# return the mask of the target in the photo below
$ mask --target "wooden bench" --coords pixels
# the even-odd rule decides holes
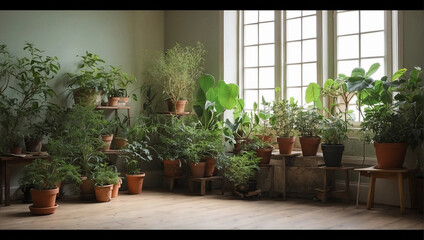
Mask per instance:
[[[193,182],[200,182],[201,191],[200,193],[202,196],[205,195],[206,191],[206,182],[210,183],[209,184],[209,188],[210,190],[212,186],[211,185],[213,181],[219,180],[221,184],[221,193],[223,196],[224,192],[224,180],[223,176],[213,176],[209,177],[200,177],[202,178],[189,177],[188,180],[189,188],[190,192],[193,192]]]

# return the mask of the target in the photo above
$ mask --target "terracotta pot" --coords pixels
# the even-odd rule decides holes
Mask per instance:
[[[22,154],[22,151],[23,147],[9,147],[9,150],[11,154],[15,154],[17,155]]]
[[[122,138],[118,137],[116,137],[113,139],[113,143],[116,149],[121,149],[126,146],[127,142],[127,139]]]
[[[96,90],[94,89],[88,90],[84,89],[80,89],[73,92],[74,102],[76,104],[84,103],[90,105],[94,105],[96,104],[97,98],[101,93],[96,93]]]
[[[267,135],[257,135],[257,136],[259,139],[269,143],[271,143],[271,136]]]
[[[118,106],[118,103],[120,99],[120,97],[108,97],[108,106]]]
[[[296,137],[294,136],[292,137],[277,137],[278,147],[279,145],[279,150],[280,154],[291,154],[293,149]]]
[[[252,141],[252,139],[243,137],[244,138],[240,138],[236,137],[235,140],[236,141],[233,151],[235,153],[239,153],[241,150],[242,146],[246,144],[251,141]]]
[[[138,194],[142,192],[143,181],[145,176],[145,173],[140,173],[142,174],[130,175],[126,174],[128,190],[129,195],[130,194]]]
[[[95,193],[96,201],[101,202],[107,202],[111,200],[112,192],[113,185],[111,184],[109,185],[99,186],[95,186],[94,191],[95,189]]]
[[[316,156],[321,140],[321,138],[319,137],[300,137],[299,139],[301,146],[303,156]]]
[[[111,143],[113,139],[114,134],[110,134],[112,135],[102,135],[102,141],[107,143],[107,145],[102,149],[105,151],[111,150],[110,149]]]
[[[57,204],[55,204],[55,205],[51,207],[41,208],[35,208],[33,205],[29,206],[29,208],[32,214],[35,215],[46,215],[53,214],[59,205]]]
[[[164,170],[164,175],[168,177],[182,176],[184,174],[182,164],[180,167],[180,160],[169,160],[165,159],[163,160]]]
[[[114,184],[113,186],[112,193],[111,197],[114,198],[118,196],[119,190],[121,186],[121,180],[119,180],[118,184]]]
[[[256,155],[261,158],[259,164],[260,165],[268,165],[270,161],[272,153],[273,148],[261,148],[256,150]]]
[[[82,181],[82,182],[80,186],[80,191],[81,195],[89,195],[94,194],[94,181],[91,179],[87,179],[87,177],[81,177]]]
[[[192,162],[190,163],[191,175],[191,176],[195,178],[200,178],[204,177],[206,162],[200,162],[196,164]]]
[[[204,157],[205,167],[204,175],[205,177],[209,177],[213,176],[215,169],[216,164],[216,160],[215,158],[207,157],[205,159]]]
[[[59,190],[58,188],[46,190],[37,190],[33,188],[30,190],[34,208],[47,208],[54,207],[56,203],[56,197]]]
[[[408,145],[405,143],[382,143],[374,142],[375,151],[376,151],[377,164],[377,168],[382,168],[386,169],[395,168],[402,168],[405,158]]]
[[[187,105],[187,100],[178,100],[174,107],[174,105],[173,100],[167,100],[168,111],[171,112],[175,112],[175,108],[177,113],[183,113],[185,109],[186,103]]]
[[[42,141],[40,140],[25,140],[26,151],[29,152],[40,152],[42,147]]]
[[[122,105],[126,105],[129,101],[129,97],[120,97],[120,98],[119,102],[122,103],[124,104]]]

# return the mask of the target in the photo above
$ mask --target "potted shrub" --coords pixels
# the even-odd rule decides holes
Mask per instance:
[[[378,80],[374,80],[368,77],[371,69],[366,73],[363,68],[357,68],[352,71],[352,75],[348,80],[348,90],[358,92],[358,105],[366,105],[364,110],[365,114],[363,122],[361,124],[361,130],[367,138],[368,141],[373,142],[376,150],[377,163],[379,168],[402,168],[409,143],[414,149],[422,136],[422,122],[420,114],[422,114],[422,108],[417,112],[416,105],[420,106],[422,95],[422,88],[419,77],[422,72],[418,69],[412,70],[409,79],[399,79],[405,73],[406,69],[401,69],[394,74],[391,81],[385,76]],[[393,102],[393,95],[397,92],[402,92],[401,94],[397,94],[395,98],[397,102]],[[371,66],[378,70],[379,65],[378,64]]]
[[[123,157],[125,161],[126,165],[126,173],[125,175],[127,180],[128,194],[139,194],[142,192],[142,188],[145,175],[145,172],[142,172],[140,165],[140,160],[146,161],[150,161],[153,159],[150,152],[150,148],[147,144],[147,142],[141,142],[133,141],[128,143],[122,151],[126,153]]]
[[[184,112],[185,106],[188,100],[192,98],[192,94],[196,85],[196,80],[203,74],[204,68],[204,56],[206,52],[202,43],[198,42],[196,46],[186,46],[184,47],[177,43],[171,48],[166,50],[164,53],[160,52],[155,56],[153,65],[149,68],[147,73],[151,78],[153,82],[158,82],[162,87],[167,96],[168,108],[170,112],[180,113]]]
[[[105,151],[109,151],[111,146],[111,145],[117,125],[117,123],[116,121],[112,119],[113,120],[102,119],[101,122],[102,128],[100,131],[100,133],[102,140],[105,144],[105,145],[102,150]]]
[[[63,160],[59,158],[54,158],[50,160],[44,159],[36,159],[31,163],[23,167],[23,174],[19,181],[21,185],[31,185],[34,187],[30,190],[33,203],[29,208],[32,214],[37,215],[53,214],[58,206],[56,203],[56,196],[59,192],[59,188],[58,186],[62,181],[67,180],[75,181],[75,183],[79,183],[80,181],[79,169],[71,164],[67,163]]]
[[[0,123],[4,133],[4,137],[0,141],[3,148],[14,147],[22,147],[21,143],[25,134],[32,125],[35,119],[39,118],[42,111],[47,104],[47,100],[51,97],[55,96],[55,92],[49,84],[49,81],[55,77],[60,67],[56,57],[44,56],[42,51],[37,48],[31,43],[26,43],[23,49],[29,52],[29,57],[15,58],[9,54],[6,45],[0,45],[0,55],[2,62],[0,67],[1,75],[0,110]],[[12,76],[14,80],[14,84],[9,83]]]
[[[267,140],[262,137],[257,136],[253,136],[251,141],[241,147],[242,150],[247,151],[252,151],[256,152],[256,156],[260,158],[259,166],[264,166],[269,165],[270,160],[271,158],[273,147],[271,143]]]
[[[111,200],[112,196],[112,192],[114,185],[118,185],[120,182],[119,171],[118,173],[114,167],[115,166],[108,166],[107,164],[103,164],[98,168],[97,168],[92,177],[94,184],[95,188],[94,186],[96,201],[99,202],[107,202]]]
[[[133,100],[137,100],[137,97],[135,93],[132,94],[128,93],[128,85],[134,83],[136,80],[135,76],[122,71],[122,67],[118,67],[110,66],[109,79],[110,77],[112,83],[114,87],[119,93],[118,93],[114,95],[119,96],[119,103],[123,105],[125,105],[129,102],[130,96]]]
[[[241,154],[236,154],[228,159],[228,163],[224,170],[224,177],[232,183],[234,191],[244,194],[250,191],[256,190],[256,186],[249,186],[249,180],[251,180],[259,170],[259,164],[260,158],[256,156],[255,152],[250,151],[243,151],[239,153]]]
[[[295,119],[299,108],[293,97],[291,97],[290,100],[284,99],[280,101],[275,101],[273,107],[273,115],[271,119],[272,123],[272,127],[275,131],[277,136],[277,141],[279,148],[280,154],[291,154],[295,142],[296,136]]]
[[[299,139],[301,146],[303,156],[316,156],[321,140],[320,134],[322,133],[320,127],[323,120],[323,116],[318,113],[316,109],[309,108],[305,109],[301,108],[297,113],[295,121],[296,130],[299,132]]]
[[[344,145],[343,142],[347,139],[348,123],[341,118],[330,115],[330,118],[325,118],[321,125],[322,135],[322,142],[321,146],[324,160],[326,166],[331,167],[340,167],[341,165],[342,157],[344,149]]]
[[[73,96],[76,105],[77,104],[82,102],[91,105],[96,103],[98,97],[104,93],[107,89],[107,83],[106,78],[108,74],[104,65],[105,61],[96,54],[86,51],[85,56],[77,55],[82,59],[78,66],[78,73],[72,73],[68,72],[67,75],[69,78],[67,82],[68,86],[67,87],[70,92]]]
[[[259,138],[271,144],[271,140],[273,135],[272,132],[271,119],[273,115],[272,110],[272,102],[267,102],[264,97],[263,95],[261,104],[263,105],[263,109],[258,109],[256,112],[257,106],[258,105],[254,104],[254,114],[255,124],[258,126],[254,128],[254,131],[258,138]]]

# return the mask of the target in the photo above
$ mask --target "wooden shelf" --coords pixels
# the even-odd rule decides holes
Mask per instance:
[[[110,110],[125,109],[129,110],[130,108],[130,106],[99,106],[101,105],[95,107],[96,110]]]

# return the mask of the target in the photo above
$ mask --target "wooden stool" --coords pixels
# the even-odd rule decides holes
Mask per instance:
[[[348,171],[355,169],[352,167],[334,167],[320,166],[319,169],[323,169],[324,170],[323,189],[319,188],[316,188],[317,192],[317,198],[321,199],[322,202],[324,202],[329,198],[342,198],[346,200],[348,202],[350,201],[349,192],[349,175]],[[338,170],[344,171],[345,181],[345,189],[341,190],[336,190],[335,183],[335,171]],[[327,181],[327,172],[328,170],[330,177],[331,175],[331,184],[332,185],[328,186]]]
[[[199,178],[189,177],[188,181],[189,185],[189,188],[190,192],[193,192],[193,182],[200,182],[201,190],[201,194],[202,196],[205,195],[206,191],[206,182],[209,182],[209,189],[211,189],[211,185],[212,181],[219,180],[221,181],[221,193],[223,196],[224,192],[224,178],[221,176],[212,176],[210,177],[205,177]]]
[[[186,175],[181,175],[183,176],[173,176],[175,177],[164,176],[164,180],[169,182],[169,190],[172,191],[173,191],[174,185],[175,180],[182,179],[182,178],[186,178]]]
[[[354,170],[359,172],[359,177],[358,182],[361,176],[365,176],[370,177],[370,181],[367,200],[367,209],[371,209],[374,205],[375,184],[376,178],[394,179],[398,180],[399,193],[400,199],[400,209],[401,213],[405,212],[404,200],[404,196],[403,179],[408,177],[409,181],[409,186],[411,202],[411,206],[412,208],[416,207],[415,196],[415,190],[414,175],[417,169],[407,169],[403,168],[399,169],[380,169],[373,167],[364,168],[354,169]],[[357,193],[357,203],[359,196],[359,187]]]

